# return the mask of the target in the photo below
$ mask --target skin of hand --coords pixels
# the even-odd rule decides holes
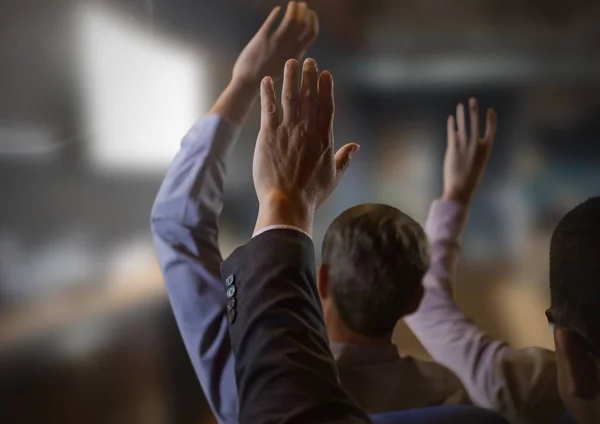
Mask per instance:
[[[476,99],[472,98],[469,101],[470,129],[470,135],[467,131],[464,104],[457,105],[456,118],[450,115],[447,122],[447,147],[444,162],[443,174],[444,178],[444,190],[442,199],[453,201],[468,205],[477,189],[486,167],[495,139],[497,128],[497,118],[493,109],[488,109],[486,115],[486,129],[483,138],[479,136],[479,109]]]
[[[314,212],[335,188],[349,164],[351,157],[360,147],[352,142],[342,147],[334,154],[333,122],[334,112],[333,78],[327,70],[319,74],[316,61],[307,58],[302,67],[301,88],[298,92],[299,64],[293,59],[286,62],[282,91],[282,115],[280,119],[272,78],[266,77],[261,84],[261,125],[256,144],[253,162],[253,177],[259,204],[259,212],[255,232],[269,225],[290,225],[311,233]]]
[[[301,59],[316,39],[319,32],[319,23],[317,14],[303,2],[292,2],[288,3],[287,9],[283,19],[278,27],[273,30],[274,25],[280,12],[281,7],[275,7],[271,12],[257,32],[240,54],[234,66],[230,82],[210,111],[211,114],[216,114],[229,119],[234,122],[243,123],[255,100],[261,79],[266,76],[271,76],[275,81],[281,78],[283,66],[288,58]]]
[[[252,84],[257,87],[263,77],[269,76],[276,81],[281,78],[283,66],[287,60],[292,58],[300,60],[318,36],[319,28],[318,15],[309,8],[305,2],[296,2],[290,1],[284,17],[278,28],[273,31],[272,28],[280,11],[280,7],[275,7],[271,12],[259,30],[240,54],[233,68],[233,80]]]

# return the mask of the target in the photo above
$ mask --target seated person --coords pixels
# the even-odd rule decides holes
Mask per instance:
[[[554,423],[564,414],[565,409],[560,399],[556,382],[556,362],[554,353],[542,348],[514,349],[506,343],[492,338],[484,332],[457,306],[452,297],[452,286],[459,256],[462,236],[468,216],[468,208],[474,190],[451,190],[450,201],[434,203],[426,227],[432,250],[432,265],[424,280],[425,292],[419,308],[416,313],[406,318],[405,321],[435,361],[449,368],[461,379],[473,401],[478,405],[498,411],[512,423]],[[479,136],[477,103],[471,98],[470,105],[471,136],[467,134],[464,108],[460,104],[457,110],[457,132],[454,116],[448,119],[448,144],[444,168],[444,184],[447,190],[454,178],[450,169],[456,169],[452,156],[463,146],[469,146],[474,149],[472,173],[479,176],[472,181],[477,181],[487,160],[486,144],[481,142]],[[470,178],[467,172],[456,174],[461,178]]]
[[[595,197],[584,202],[566,214],[555,228],[550,245],[550,283],[551,305],[546,314],[554,332],[559,389],[562,400],[572,415],[579,424],[600,423],[600,218],[600,197]]]

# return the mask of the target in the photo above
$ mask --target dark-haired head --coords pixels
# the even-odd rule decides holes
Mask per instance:
[[[330,335],[341,325],[345,327],[345,332],[353,335],[358,339],[389,339],[398,320],[416,310],[423,295],[422,280],[429,265],[428,243],[422,227],[414,220],[394,207],[381,204],[361,204],[345,211],[332,222],[324,238],[322,249],[322,263],[319,273],[319,290]],[[348,342],[352,340],[337,340]]]
[[[580,423],[600,422],[600,197],[595,197],[579,205],[565,215],[556,227],[551,240],[550,253],[550,277],[551,307],[548,311],[548,318],[555,328],[554,332],[559,374],[559,386],[563,400]]]

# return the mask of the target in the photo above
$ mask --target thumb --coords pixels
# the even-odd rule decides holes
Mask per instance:
[[[345,172],[349,165],[352,157],[359,149],[361,147],[355,143],[350,143],[343,146],[336,152],[334,157],[336,173],[336,184],[337,184]]]

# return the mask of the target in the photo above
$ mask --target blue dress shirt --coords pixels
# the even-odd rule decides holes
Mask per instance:
[[[235,385],[234,364],[229,338],[226,306],[227,300],[220,274],[222,258],[218,244],[218,221],[223,205],[223,192],[226,163],[241,127],[217,115],[208,115],[195,124],[183,140],[179,151],[175,157],[157,195],[151,214],[151,227],[158,256],[172,308],[188,353],[207,399],[218,421],[225,424],[238,422],[238,397]]]

